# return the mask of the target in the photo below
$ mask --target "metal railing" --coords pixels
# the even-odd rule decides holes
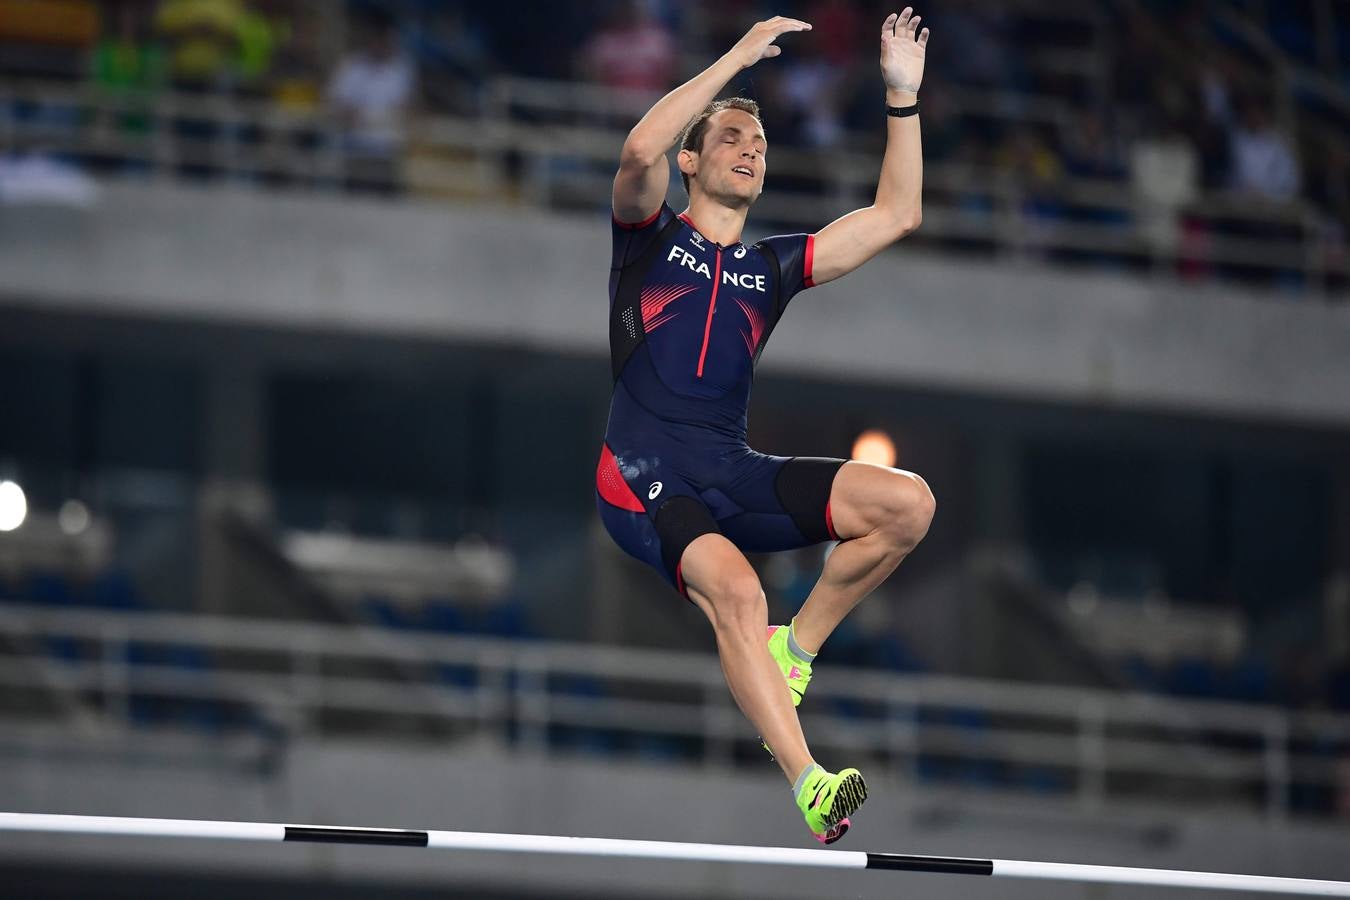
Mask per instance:
[[[93,87],[26,82],[0,83],[0,146],[41,148],[166,179],[187,172],[247,184],[279,184],[335,191],[354,178],[387,179],[421,193],[550,207],[598,207],[607,203],[616,155],[627,131],[655,99],[650,94],[539,80],[501,78],[488,85],[480,117],[425,117],[409,121],[403,153],[376,174],[345,153],[343,127],[323,110],[302,111],[230,96],[110,93]],[[1311,293],[1341,290],[1350,262],[1332,239],[1318,211],[1302,202],[1274,203],[1239,194],[1213,194],[1173,209],[1155,207],[1122,182],[1065,177],[1048,186],[1033,187],[1000,167],[928,160],[925,172],[925,225],[913,240],[1006,256],[1091,261],[1148,272],[1207,269],[1240,277],[1295,279]],[[843,213],[873,201],[880,156],[848,148],[820,152],[778,146],[772,151],[769,189],[756,208],[756,219],[811,232]],[[1028,121],[1028,116],[1062,128],[1074,125],[1074,111],[1057,97],[1012,97],[993,91],[952,89],[947,101],[956,111],[1010,122]],[[842,148],[876,146],[879,135],[849,136]],[[1046,200],[1061,210],[1047,215]]]
[[[10,721],[136,733],[139,727],[206,727],[228,735],[263,726],[273,735],[390,734],[392,716],[402,733],[417,726],[439,737],[492,737],[525,752],[556,752],[582,746],[608,753],[652,751],[713,767],[764,762],[750,726],[733,705],[715,658],[709,655],[203,616],[85,611],[0,605],[0,713]],[[1350,774],[1350,718],[1231,703],[1184,701],[1154,696],[853,669],[824,664],[801,715],[816,754],[881,766],[919,782],[998,791],[1033,791],[1092,809],[1118,804],[1209,806],[1278,818],[1328,813]]]

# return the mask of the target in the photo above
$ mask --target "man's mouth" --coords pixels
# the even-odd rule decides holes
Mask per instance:
[[[732,171],[746,176],[752,178],[754,177],[754,173],[749,167],[743,166],[733,167]]]

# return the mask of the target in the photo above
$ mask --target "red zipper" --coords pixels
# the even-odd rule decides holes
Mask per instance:
[[[718,290],[720,286],[720,277],[722,253],[720,246],[717,251],[713,285],[705,327],[705,333],[697,369],[697,377],[702,378],[704,366],[710,335],[711,326]]]

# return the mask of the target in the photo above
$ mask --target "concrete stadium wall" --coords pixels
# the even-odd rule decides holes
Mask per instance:
[[[814,846],[791,803],[787,785],[767,761],[761,774],[603,759],[527,756],[494,745],[296,742],[283,751],[275,775],[203,765],[218,750],[205,741],[187,766],[166,758],[117,761],[94,752],[98,741],[73,738],[15,755],[9,738],[0,771],[0,808],[6,811],[178,817],[555,834],[804,847]],[[1050,900],[1196,900],[1192,891],[893,873],[797,870],[716,864],[654,863],[456,853],[424,850],[6,834],[0,837],[0,865],[124,866],[292,877],[333,884],[377,878],[406,884],[573,890],[572,896],[667,896],[814,900],[819,897]],[[1241,814],[1195,813],[1180,816],[1156,810],[1077,812],[1024,797],[1000,802],[975,795],[917,792],[900,779],[873,768],[869,773],[871,797],[840,848],[1350,879],[1350,827],[1268,826]]]
[[[110,184],[90,210],[0,207],[0,313],[14,305],[282,325],[300,328],[499,341],[600,354],[605,352],[608,224],[603,213],[591,216],[264,193],[251,190]],[[795,298],[763,359],[766,369],[1045,399],[1339,425],[1350,423],[1350,304],[1301,303],[1226,286],[1184,287],[1171,281],[962,260],[899,248],[845,278]]]

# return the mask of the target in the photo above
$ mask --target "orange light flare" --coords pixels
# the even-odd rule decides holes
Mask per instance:
[[[893,467],[897,459],[897,450],[894,440],[882,429],[868,429],[857,435],[850,455],[855,460]]]

